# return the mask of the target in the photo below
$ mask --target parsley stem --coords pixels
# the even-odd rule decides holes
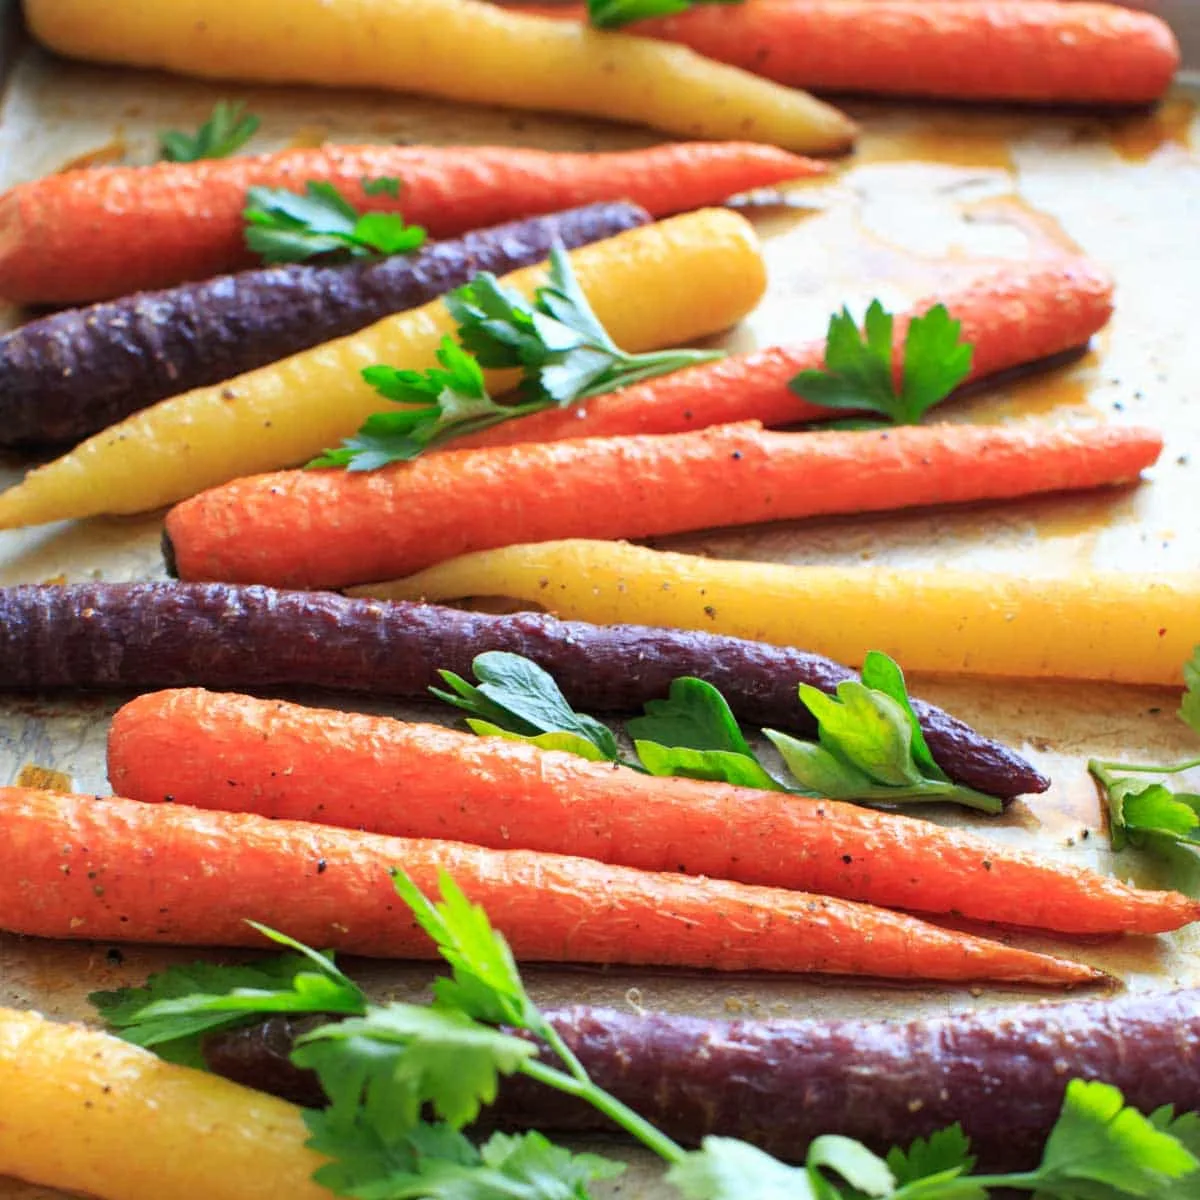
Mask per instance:
[[[1115,772],[1158,774],[1167,775],[1180,773],[1200,766],[1200,757],[1171,765],[1137,764],[1091,759],[1088,764],[1089,771],[1109,787],[1115,780]]]
[[[675,372],[689,366],[702,364],[719,360],[726,356],[725,351],[677,350],[623,356],[598,379],[578,394],[570,403],[609,393],[619,388],[624,388],[642,381]]]
[[[546,1085],[583,1100],[608,1117],[649,1149],[671,1164],[682,1162],[686,1155],[683,1148],[631,1109],[593,1083],[584,1071],[582,1079],[535,1060],[528,1060],[519,1068],[520,1072]],[[570,1064],[574,1057],[562,1042],[554,1048],[560,1053],[566,1051],[566,1061]]]

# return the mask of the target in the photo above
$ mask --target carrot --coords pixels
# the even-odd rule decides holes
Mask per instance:
[[[683,14],[628,26],[630,32],[680,43],[710,57],[786,84],[822,91],[1040,103],[1134,105],[1158,100],[1170,85],[1180,62],[1179,46],[1168,24],[1155,16],[1106,3],[1062,3],[1058,0],[973,0],[969,3],[940,3],[929,0],[748,0],[731,6],[700,5]],[[583,18],[583,8],[549,5],[524,8],[546,16]]]
[[[716,202],[743,190],[821,173],[825,166],[772,147],[743,143],[684,143],[610,153],[558,153],[510,147],[334,146],[194,162],[75,170],[18,185],[0,195],[0,296],[20,303],[81,302],[198,279],[253,264],[242,235],[247,189],[253,185],[301,190],[307,180],[329,180],[360,209],[396,209],[440,239],[484,226],[610,198],[634,198],[658,218]],[[362,180],[387,176],[399,178],[403,185],[399,198],[363,193]]]
[[[830,417],[832,410],[806,402],[788,389],[788,382],[800,371],[823,367],[825,347],[823,340],[789,348],[768,348],[693,367],[572,406],[525,417],[455,441],[454,448],[596,436],[672,433],[754,418],[771,427]],[[926,298],[896,320],[894,362],[901,367],[903,342],[911,318],[942,302],[962,325],[962,338],[973,345],[972,381],[1082,346],[1109,321],[1112,311],[1112,280],[1085,258],[1066,258],[1054,261],[1011,265],[966,284],[961,290]]]
[[[353,589],[354,594],[400,599],[447,599],[474,596],[506,596],[548,607],[561,617],[603,624],[629,622],[727,634],[782,646],[801,645],[850,663],[860,663],[869,649],[883,649],[913,672],[1089,679],[1178,687],[1180,664],[1191,656],[1200,624],[1200,572],[1182,572],[1151,578],[1132,572],[1090,572],[1046,578],[945,569],[925,570],[814,565],[802,566],[717,560],[652,550],[623,543],[565,540],[467,555],[401,581]]]
[[[646,964],[733,970],[851,974],[945,981],[987,980],[1063,986],[1100,982],[1104,973],[1088,966],[953,932],[883,909],[803,893],[625,869],[581,858],[481,848],[456,842],[394,838],[318,825],[163,805],[8,788],[0,791],[0,922],[6,930],[46,937],[228,946],[262,945],[246,918],[255,919],[308,943],[375,957],[435,958],[437,951],[394,894],[388,870],[401,866],[425,892],[434,892],[439,869],[449,870],[471,900],[483,905],[520,960]]]
[[[165,520],[168,561],[181,578],[308,587],[337,587],[414,571],[456,555],[502,545],[567,537],[640,537],[736,524],[1002,498],[1131,481],[1161,452],[1161,437],[1149,429],[1112,425],[1082,427],[934,425],[851,432],[768,433],[754,422],[682,434],[632,438],[598,438],[446,453],[373,472],[294,471],[238,480],[177,505]]]
[[[1164,932],[1200,918],[1200,902],[1175,893],[1138,890],[1093,872],[1051,863],[964,832],[851,804],[678,778],[657,778],[521,743],[376,716],[312,709],[286,703],[186,688],[138,697],[115,713],[108,741],[108,777],[120,794],[149,803],[171,797],[177,804],[321,823],[408,837],[446,837],[485,846],[571,854],[650,871],[673,871],[822,894],[894,908],[960,916],[1070,933]]]
[[[23,481],[0,496],[0,529],[105,513],[125,513],[152,510],[238,476],[301,463],[353,433],[382,404],[378,393],[361,379],[361,368],[378,363],[414,369],[433,368],[440,339],[456,327],[441,300],[386,318],[363,330],[229,380],[169,398],[90,438],[62,457],[27,474]],[[767,283],[755,231],[743,217],[724,209],[707,209],[636,229],[570,253],[572,266],[589,301],[615,342],[630,353],[685,343],[731,326],[755,306]],[[544,265],[509,273],[502,283],[529,295],[546,281]],[[513,382],[513,373],[487,373],[495,395]]]
[[[623,34],[604,34],[470,0],[254,0],[198,0],[97,6],[89,0],[25,0],[25,19],[36,37],[59,53],[87,60],[166,69],[207,78],[389,89],[509,108],[585,114],[646,125],[680,137],[753,140],[803,151],[844,149],[853,140],[854,124],[840,112],[806,95],[716,63],[690,51]]]
[[[307,1132],[300,1109],[273,1097],[207,1073],[166,1062],[152,1052],[96,1030],[53,1022],[35,1013],[0,1008],[0,1173],[71,1193],[113,1200],[151,1200],[160,1196],[180,1200],[328,1200],[330,1192],[313,1181],[312,1172],[327,1160],[305,1146]]]

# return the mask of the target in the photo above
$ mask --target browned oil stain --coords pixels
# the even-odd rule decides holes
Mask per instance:
[[[920,127],[867,129],[860,140],[853,162],[923,162],[970,168],[990,168],[1013,172],[1015,168],[1011,148],[1013,142],[1037,127],[1035,120],[1023,114],[963,113],[940,116],[923,122]]]
[[[28,763],[21,768],[16,777],[15,786],[37,790],[67,793],[73,792],[73,780],[68,773],[33,763]]]
[[[127,141],[119,135],[105,144],[72,156],[56,168],[56,174],[78,169],[119,163],[124,160],[129,148]]]
[[[1191,152],[1194,148],[1193,132],[1197,113],[1197,103],[1190,98],[1176,97],[1166,100],[1154,113],[1144,116],[1122,118],[1109,125],[1108,142],[1118,155],[1127,162],[1136,163],[1146,162],[1164,149],[1173,147]]]
[[[1054,412],[1087,408],[1092,391],[1100,381],[1099,356],[1093,349],[1077,363],[1064,367],[1043,371],[1012,382],[996,393],[980,395],[971,402],[972,420],[997,421],[1041,417]]]
[[[328,140],[329,132],[328,126],[322,125],[309,125],[300,127],[292,136],[287,143],[287,149],[318,148]]]

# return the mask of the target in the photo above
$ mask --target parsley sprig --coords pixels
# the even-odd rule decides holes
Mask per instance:
[[[699,679],[686,677],[673,681],[667,699],[647,702],[644,715],[626,722],[637,758],[623,756],[612,730],[595,719],[574,711],[549,673],[520,655],[492,650],[472,661],[478,686],[447,670],[440,673],[449,690],[433,688],[433,695],[470,713],[468,724],[477,734],[529,741],[543,748],[566,750],[597,761],[613,761],[654,775],[690,777],[778,791],[880,804],[945,801],[992,814],[1002,811],[1002,800],[952,782],[933,759],[908,696],[901,668],[885,654],[870,651],[863,665],[861,681],[843,681],[833,697],[805,684],[799,686],[799,700],[818,722],[818,739],[812,743],[772,729],[762,731],[779,753],[789,778],[784,782],[766,768],[747,741],[721,691]]]
[[[352,470],[373,470],[393,462],[408,461],[431,448],[517,417],[561,407],[647,379],[724,356],[720,351],[672,350],[631,355],[617,347],[590,306],[574,274],[566,250],[559,244],[551,249],[548,283],[538,289],[532,302],[485,271],[446,296],[444,303],[456,321],[459,344],[445,336],[436,355],[440,366],[419,372],[379,364],[363,370],[363,379],[387,399],[413,407],[371,415],[355,435],[310,462],[308,467],[342,467]],[[513,403],[499,403],[488,394],[481,368],[519,369],[523,380]]]
[[[247,193],[247,206],[242,214],[247,223],[244,234],[247,247],[269,264],[304,261],[316,257],[332,259],[363,259],[407,253],[422,246],[427,238],[424,228],[408,225],[400,214],[377,211],[361,213],[328,181],[309,181],[303,194],[281,188],[251,187]],[[397,178],[362,179],[362,187],[368,195],[384,194],[397,199],[401,185]]]
[[[745,1142],[712,1136],[690,1153],[596,1084],[528,995],[506,941],[445,873],[439,877],[440,901],[430,901],[402,871],[392,872],[396,889],[452,970],[435,984],[432,1005],[366,1005],[358,1016],[321,1026],[298,1039],[291,1061],[316,1072],[330,1104],[324,1110],[305,1110],[310,1146],[330,1159],[313,1177],[336,1195],[381,1200],[427,1197],[458,1200],[587,1200],[591,1181],[618,1176],[624,1165],[598,1156],[572,1153],[535,1132],[514,1136],[496,1134],[478,1147],[461,1132],[497,1094],[503,1078],[518,1073],[594,1106],[667,1163],[666,1180],[688,1200],[983,1200],[998,1187],[1033,1192],[1044,1200],[1121,1200],[1124,1196],[1182,1200],[1194,1194],[1200,1159],[1200,1118],[1163,1107],[1148,1117],[1125,1105],[1120,1091],[1104,1083],[1072,1080],[1037,1169],[1014,1174],[975,1175],[969,1140],[957,1125],[882,1157],[845,1136],[820,1136],[809,1146],[803,1166],[789,1166]],[[135,997],[117,993],[107,1011],[123,1011],[122,1037],[136,1037]],[[226,971],[230,998],[244,992],[242,968],[211,967],[205,981],[210,989]],[[538,1057],[536,1044],[516,1030],[544,1042],[553,1060]],[[176,991],[187,986],[186,977],[176,986],[159,979],[159,990]],[[297,952],[313,961],[325,957],[300,946]]]
[[[596,29],[616,29],[636,21],[679,14],[688,10],[698,3],[739,4],[744,0],[588,0],[588,22]]]
[[[1200,767],[1200,756],[1173,764],[1135,764],[1093,759],[1088,762],[1089,770],[1100,784],[1108,808],[1110,835],[1114,850],[1120,850],[1129,845],[1161,851],[1173,843],[1200,847],[1200,794],[1168,788],[1163,779]],[[1200,651],[1200,646],[1183,668],[1185,690],[1177,716],[1196,734],[1200,736]],[[1143,776],[1159,776],[1158,780],[1147,779]]]
[[[894,318],[877,299],[868,307],[862,333],[847,308],[832,316],[828,329],[823,370],[800,371],[789,383],[790,390],[811,403],[837,409],[871,412],[893,424],[917,424],[924,413],[947,397],[971,372],[973,348],[961,339],[961,322],[952,319],[944,305],[939,304],[911,321],[905,338],[900,390],[896,390],[893,357]]]
[[[218,100],[210,117],[194,134],[176,130],[164,131],[159,134],[161,158],[175,162],[187,162],[231,156],[251,139],[260,126],[260,118],[247,112],[245,103]]]

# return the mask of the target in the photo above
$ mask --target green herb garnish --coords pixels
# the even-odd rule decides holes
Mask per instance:
[[[685,1200],[984,1200],[994,1188],[1033,1192],[1043,1200],[1121,1200],[1127,1196],[1182,1200],[1194,1196],[1200,1146],[1200,1118],[1164,1107],[1148,1117],[1125,1105],[1120,1091],[1104,1083],[1071,1080],[1038,1168],[1016,1174],[974,1175],[969,1141],[957,1125],[881,1158],[851,1138],[823,1135],[810,1144],[803,1165],[789,1166],[745,1142],[712,1136],[690,1153],[598,1085],[529,997],[505,939],[444,872],[439,878],[440,901],[432,903],[402,871],[393,871],[394,886],[452,970],[436,982],[432,1005],[367,1004],[358,1016],[320,1026],[299,1039],[291,1061],[316,1072],[330,1105],[305,1112],[310,1147],[329,1158],[313,1177],[336,1195],[372,1200],[588,1200],[590,1182],[620,1175],[624,1165],[595,1155],[573,1153],[538,1134],[494,1135],[478,1147],[461,1132],[496,1097],[502,1078],[519,1073],[596,1108],[667,1163],[666,1179]],[[204,985],[213,988],[220,972],[227,972],[231,998],[242,986],[239,968],[212,967]],[[110,995],[109,1012],[127,1007],[138,989]],[[551,1064],[538,1057],[536,1042],[514,1035],[518,1030],[541,1041],[555,1057]],[[285,969],[267,967],[268,976],[284,977]],[[300,946],[299,954],[322,957]]]
[[[161,132],[159,136],[161,158],[175,162],[190,162],[231,156],[250,140],[261,124],[258,116],[245,112],[246,103],[218,100],[210,117],[194,134],[174,130]]]
[[[1088,762],[1089,771],[1099,782],[1107,804],[1111,842],[1115,851],[1130,846],[1161,850],[1170,843],[1200,846],[1200,794],[1171,789],[1161,780],[1148,779],[1143,776],[1169,777],[1200,767],[1200,756],[1173,764],[1135,764],[1093,759]],[[1200,651],[1200,646],[1183,668],[1185,691],[1177,715],[1194,732],[1200,736]]]
[[[352,470],[374,470],[389,463],[411,460],[430,448],[515,418],[563,406],[724,355],[718,351],[673,350],[630,355],[616,347],[590,306],[575,277],[566,250],[556,245],[550,252],[549,278],[532,303],[485,272],[445,297],[445,305],[458,323],[459,346],[447,336],[436,355],[441,366],[419,372],[378,365],[364,369],[362,377],[387,399],[410,406],[403,410],[371,414],[355,436],[308,463],[309,467],[342,467]],[[514,368],[522,371],[523,383],[513,403],[497,403],[487,391],[481,368]]]
[[[739,4],[744,0],[588,0],[588,21],[596,29],[615,29],[637,21],[674,15],[687,11],[698,3]]]
[[[251,187],[247,194],[245,241],[248,248],[269,264],[302,261],[316,257],[371,258],[407,253],[422,246],[427,238],[424,228],[408,225],[400,214],[374,211],[360,214],[329,181],[309,181],[302,195],[282,188]],[[400,182],[392,177],[360,181],[367,195],[385,194],[395,199],[399,194]]]
[[[973,351],[971,345],[960,340],[961,322],[952,319],[944,305],[937,304],[924,315],[911,319],[906,336],[900,390],[896,390],[893,357],[893,318],[876,299],[868,308],[862,334],[847,308],[831,318],[827,335],[824,369],[799,372],[789,383],[790,390],[811,403],[831,408],[877,413],[885,423],[917,424],[926,411],[946,398],[970,374]]]
[[[476,687],[452,672],[440,672],[451,691],[432,689],[436,696],[472,714],[468,725],[480,734],[505,736],[616,763],[655,775],[688,777],[800,794],[885,804],[913,801],[947,801],[992,814],[1002,811],[1002,800],[951,782],[932,757],[907,694],[902,671],[887,655],[870,651],[864,663],[861,681],[844,681],[833,696],[801,684],[798,698],[818,722],[818,740],[811,743],[771,729],[762,731],[779,752],[790,778],[783,782],[770,772],[748,744],[724,696],[706,681],[684,677],[673,682],[667,699],[647,702],[644,715],[626,722],[637,759],[622,755],[612,731],[594,718],[574,712],[549,673],[519,655],[496,651],[479,655],[472,665],[481,685]]]

